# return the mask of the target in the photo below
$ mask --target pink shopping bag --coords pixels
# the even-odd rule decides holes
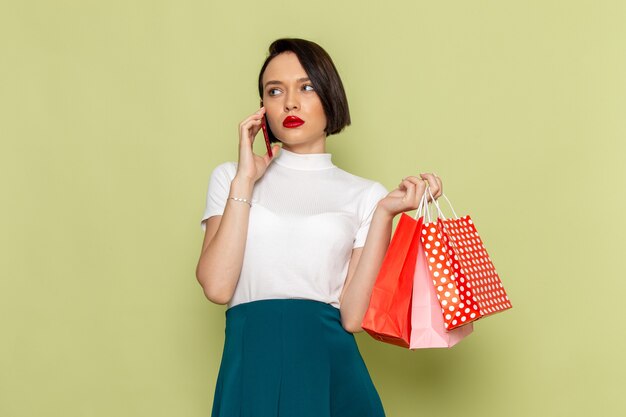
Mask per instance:
[[[473,323],[448,331],[445,325],[440,303],[437,296],[437,291],[434,286],[422,242],[419,243],[414,276],[412,299],[410,349],[433,348],[448,348],[453,346],[473,332]],[[454,290],[451,283],[450,291]]]

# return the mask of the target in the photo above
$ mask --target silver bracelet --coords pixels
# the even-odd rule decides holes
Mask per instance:
[[[241,202],[247,203],[250,207],[252,206],[250,201],[248,199],[235,197],[229,197],[229,199],[230,199]]]

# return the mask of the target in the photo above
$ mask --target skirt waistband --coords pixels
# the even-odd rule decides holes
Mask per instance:
[[[332,305],[321,301],[306,299],[264,299],[241,303],[227,309],[225,313],[226,317],[235,316],[246,315],[252,312],[270,312],[317,313],[323,311],[340,319],[340,310]]]

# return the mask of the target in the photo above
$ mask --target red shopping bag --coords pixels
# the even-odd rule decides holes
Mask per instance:
[[[446,329],[451,330],[467,324],[485,316],[503,311],[512,307],[498,274],[469,215],[459,218],[454,211],[448,199],[444,196],[453,211],[455,219],[445,219],[437,202],[432,199],[440,215],[436,221],[424,224],[421,237],[435,289],[440,303]]]
[[[415,265],[423,223],[423,219],[416,220],[406,214],[402,213],[378,274],[371,296],[369,305],[361,325],[361,327],[375,339],[388,343],[408,348],[411,330],[411,303]]]
[[[440,304],[437,297],[437,293],[433,283],[422,243],[420,242],[418,250],[414,279],[412,302],[410,349],[431,348],[448,348],[453,346],[473,332],[473,323],[448,331],[445,326]]]

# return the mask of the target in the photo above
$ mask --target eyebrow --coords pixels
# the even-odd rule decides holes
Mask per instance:
[[[283,83],[283,82],[276,80],[272,80],[267,82],[266,81],[265,87],[269,86],[270,85],[282,85]],[[304,82],[309,81],[311,80],[307,77],[303,77],[296,80],[298,82]]]

